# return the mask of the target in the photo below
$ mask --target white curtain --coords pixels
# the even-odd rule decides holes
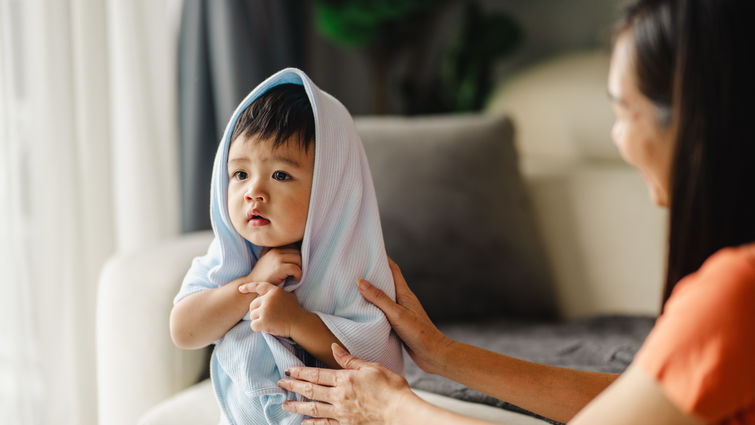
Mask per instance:
[[[179,0],[0,0],[0,424],[89,424],[97,423],[95,336],[95,305],[98,273],[106,258],[117,251],[129,251],[179,233],[175,62]]]

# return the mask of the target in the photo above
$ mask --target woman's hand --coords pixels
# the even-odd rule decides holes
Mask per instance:
[[[437,373],[438,368],[443,362],[443,354],[445,350],[453,341],[445,337],[432,322],[419,301],[409,288],[397,264],[389,258],[389,263],[393,276],[396,292],[396,303],[382,291],[363,279],[359,279],[358,286],[360,293],[384,312],[392,327],[401,339],[412,358],[418,366],[428,373]]]
[[[286,374],[295,379],[283,379],[277,384],[282,388],[299,394],[313,401],[301,402],[288,401],[283,404],[283,409],[292,412],[313,417],[302,422],[303,425],[318,424],[361,425],[390,423],[398,415],[397,408],[407,405],[402,401],[416,397],[405,379],[379,364],[366,362],[351,355],[337,344],[332,344],[333,357],[343,369],[337,370],[297,367],[287,369]]]

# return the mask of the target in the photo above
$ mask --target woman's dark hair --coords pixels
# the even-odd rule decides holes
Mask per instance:
[[[271,140],[274,147],[278,147],[288,142],[292,136],[298,136],[298,141],[302,149],[308,150],[315,138],[315,124],[311,104],[303,86],[288,83],[274,86],[254,100],[240,115],[234,127],[231,137],[231,142],[241,135],[248,137],[255,135],[264,140]]]
[[[751,47],[753,2],[745,0],[636,0],[627,6],[619,30],[631,30],[636,50],[635,59],[639,90],[657,105],[672,105],[671,112],[675,126],[675,141],[669,188],[669,232],[664,304],[680,279],[698,269],[707,258],[719,249],[755,241],[755,143],[752,126],[752,103],[755,98],[755,81]]]
[[[719,249],[755,241],[755,142],[752,113],[755,96],[755,64],[752,47],[753,31],[752,17],[754,6],[750,0],[685,0],[679,2],[679,44],[675,77],[674,104],[677,127],[670,186],[670,227],[666,298],[680,278],[697,270],[707,257]]]
[[[674,2],[666,0],[640,0],[633,1],[626,5],[620,18],[615,33],[617,35],[627,32],[632,36],[635,52],[634,64],[639,91],[653,103],[656,109],[656,116],[658,123],[662,126],[668,126],[671,121],[671,108],[673,97],[673,84],[678,32],[675,27],[675,22],[673,18],[675,14]]]

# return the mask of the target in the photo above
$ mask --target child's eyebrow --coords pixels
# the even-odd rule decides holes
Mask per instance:
[[[247,161],[246,158],[232,158],[228,160],[228,164],[230,164],[236,162],[245,162]]]
[[[280,155],[275,155],[263,159],[263,161],[278,162],[282,162],[290,165],[297,168],[301,168],[300,162],[292,158],[286,156]],[[229,165],[233,163],[239,162],[243,163],[248,162],[248,159],[243,157],[236,158],[232,158],[227,161]]]
[[[301,164],[296,160],[292,158],[285,156],[279,155],[275,155],[271,157],[272,160],[278,162],[283,162],[297,168],[301,168]]]

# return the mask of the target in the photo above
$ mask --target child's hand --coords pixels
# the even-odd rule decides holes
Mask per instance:
[[[303,319],[307,312],[299,306],[298,301],[295,294],[286,291],[279,287],[266,282],[254,282],[239,286],[239,291],[243,293],[257,293],[258,295],[250,304],[249,310],[251,322],[251,329],[256,332],[263,332],[286,338],[292,337],[295,326]]]
[[[264,248],[257,262],[248,277],[253,282],[269,282],[273,284],[281,284],[286,278],[291,277],[298,282],[301,278],[301,264],[302,264],[300,251],[296,248]]]

